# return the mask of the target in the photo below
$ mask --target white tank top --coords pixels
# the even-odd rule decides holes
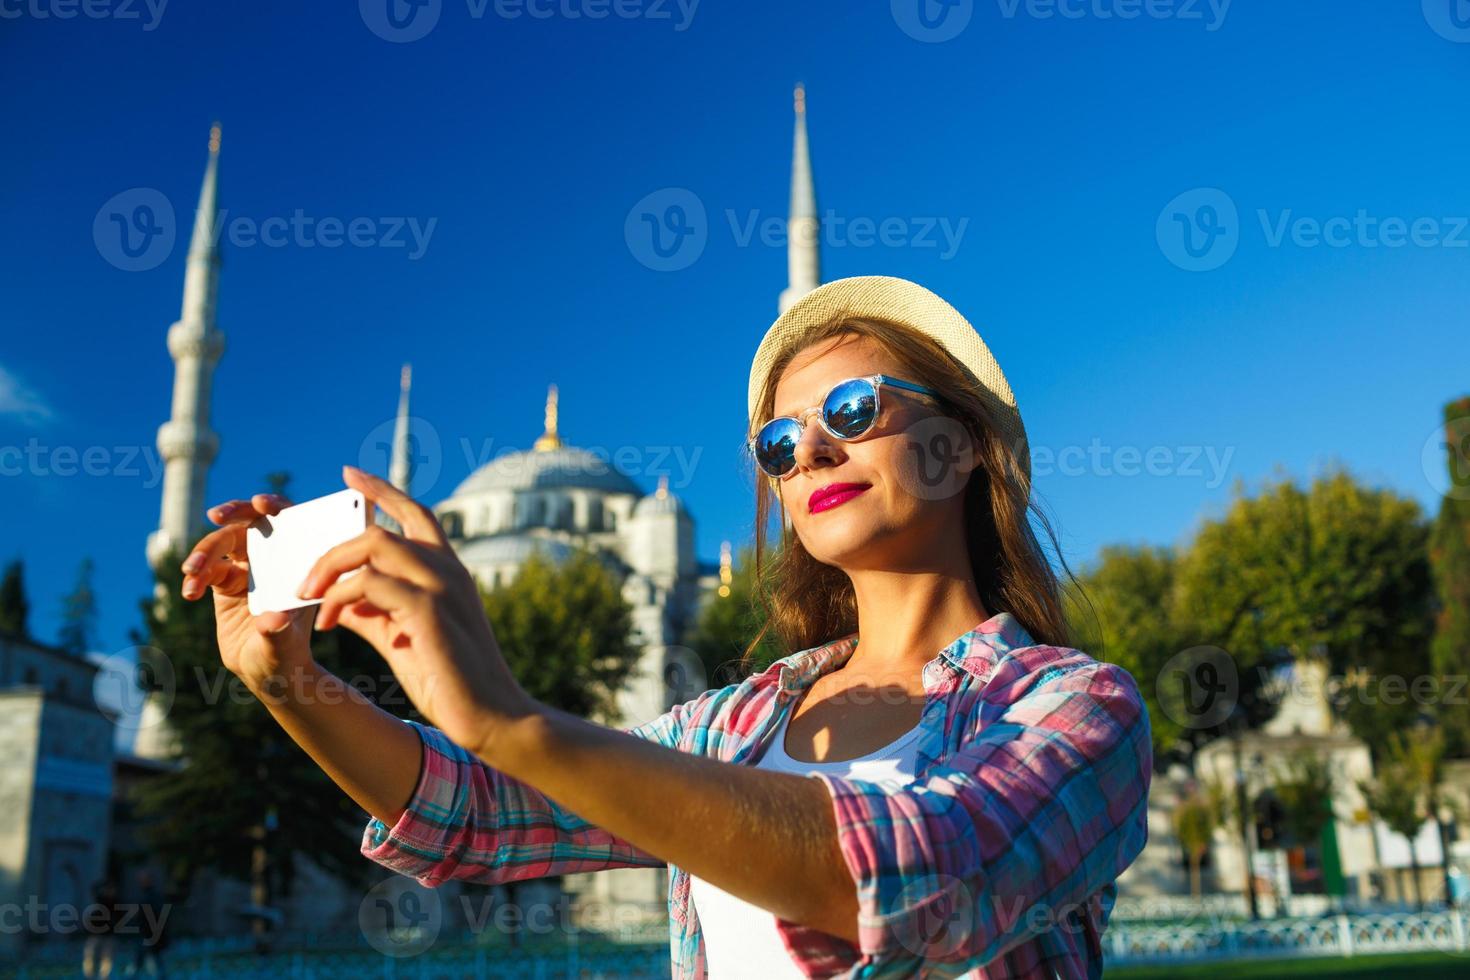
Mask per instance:
[[[709,980],[804,978],[782,943],[773,914],[732,895],[691,874],[690,893],[704,939]],[[835,762],[813,763],[794,760],[783,749],[790,713],[780,724],[762,758],[754,765],[757,769],[806,775],[821,773],[873,782],[910,782],[914,779],[921,726],[917,725],[891,743],[860,758]]]

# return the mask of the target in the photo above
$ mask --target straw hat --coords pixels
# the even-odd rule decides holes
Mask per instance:
[[[776,319],[763,338],[754,357],[749,375],[748,418],[753,431],[759,395],[776,356],[787,343],[810,327],[841,315],[878,318],[907,325],[933,338],[959,362],[984,393],[1001,436],[1014,451],[1029,484],[1030,476],[1030,454],[1025,430],[1012,390],[992,353],[971,324],[945,300],[919,284],[896,277],[864,276],[841,279],[825,284],[804,295]]]

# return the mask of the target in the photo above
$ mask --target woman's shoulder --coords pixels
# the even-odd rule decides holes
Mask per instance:
[[[1083,694],[1093,697],[1124,700],[1141,705],[1143,701],[1137,681],[1128,670],[1118,664],[1097,658],[1085,650],[1061,644],[1031,643],[1010,650],[997,659],[984,684],[992,695],[1011,700],[1034,694]]]

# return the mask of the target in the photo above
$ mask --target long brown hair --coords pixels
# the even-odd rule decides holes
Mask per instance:
[[[1060,584],[1027,517],[1033,509],[1069,578],[1076,581],[1062,556],[1051,523],[1041,509],[1032,507],[1028,480],[1016,454],[1025,448],[1011,445],[999,435],[988,405],[990,396],[940,344],[906,325],[869,317],[839,316],[804,331],[778,351],[761,392],[756,414],[760,424],[773,416],[776,382],[798,351],[845,333],[872,338],[897,360],[907,378],[937,390],[945,413],[963,424],[976,440],[980,458],[965,487],[964,516],[968,553],[978,593],[988,613],[1010,612],[1038,644],[1067,646],[1070,638]],[[772,555],[766,537],[772,508],[782,506],[768,478],[754,467],[756,495],[754,592],[765,613],[765,624],[744,653],[747,665],[768,631],[788,653],[815,647],[854,632],[858,625],[854,588],[844,571],[814,559],[782,518],[780,548]]]

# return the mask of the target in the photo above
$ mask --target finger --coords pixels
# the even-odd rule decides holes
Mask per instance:
[[[200,576],[213,571],[213,566],[223,563],[224,555],[244,557],[244,525],[230,525],[208,533],[197,542],[180,567],[185,576],[182,589],[185,598],[196,598],[203,594],[204,586],[200,581]]]
[[[337,582],[326,591],[317,614],[315,627],[318,631],[329,629],[336,625],[341,610],[348,605],[366,601],[392,617],[399,618],[410,611],[423,597],[423,592],[413,584],[372,567],[365,567],[349,578]]]
[[[245,523],[252,522],[262,515],[272,516],[291,505],[291,501],[282,495],[266,493],[254,494],[249,500],[236,499],[213,506],[206,511],[206,515],[216,524]]]
[[[439,523],[430,510],[384,480],[352,466],[343,466],[343,477],[348,486],[359,490],[398,522],[407,538],[443,546],[447,544],[447,539]]]
[[[433,585],[440,579],[425,562],[412,543],[375,525],[360,535],[332,548],[314,563],[297,593],[302,598],[313,598],[325,591],[347,571],[367,565],[425,587]]]
[[[186,576],[180,589],[185,598],[191,600],[199,598],[211,587],[217,591],[232,597],[237,597],[248,584],[249,571],[246,565],[234,557],[223,557],[205,566],[198,574]]]

